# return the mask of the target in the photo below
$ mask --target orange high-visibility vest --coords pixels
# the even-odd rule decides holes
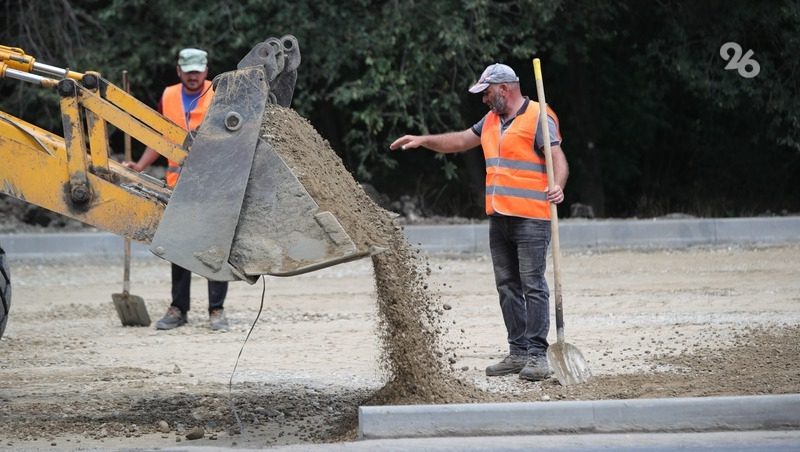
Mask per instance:
[[[546,194],[548,184],[545,158],[534,151],[534,142],[539,123],[540,108],[537,102],[529,101],[525,112],[517,116],[505,132],[501,134],[500,116],[491,111],[487,116],[481,132],[481,142],[486,162],[486,191],[485,195],[486,213],[490,215],[497,214],[527,218],[549,220],[551,216]],[[558,118],[548,106],[548,113],[556,123],[558,138]]]
[[[182,91],[182,84],[178,84],[169,86],[164,90],[161,101],[162,109],[162,114],[188,131],[194,130],[199,127],[203,120],[213,97],[214,91],[210,88],[211,82],[206,80],[200,93],[206,93],[198,98],[197,103],[188,116],[188,120],[183,108]],[[175,187],[179,177],[181,168],[176,162],[169,160],[166,175],[167,186],[171,188]]]

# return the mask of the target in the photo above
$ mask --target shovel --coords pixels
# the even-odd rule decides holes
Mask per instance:
[[[565,386],[584,382],[592,375],[582,354],[576,346],[565,342],[564,332],[563,309],[561,288],[560,249],[557,206],[552,202],[550,206],[551,216],[551,239],[554,273],[554,288],[557,338],[557,342],[549,346],[547,352],[548,362],[560,384]],[[547,122],[547,105],[545,99],[540,61],[537,57],[533,62],[534,72],[540,109],[540,126],[543,133],[545,158],[549,189],[552,190],[554,185],[554,174],[550,142],[549,129]]]
[[[112,299],[119,318],[123,326],[149,326],[151,322],[143,298],[129,293],[130,285],[131,240],[126,237],[124,240],[124,262],[123,293],[112,293]],[[131,161],[132,157],[131,152],[131,137],[125,133],[124,149],[126,161]],[[129,93],[129,84],[127,71],[123,71],[122,78],[124,90]]]

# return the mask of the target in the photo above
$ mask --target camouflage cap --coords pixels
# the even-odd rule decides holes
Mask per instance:
[[[183,72],[201,72],[206,70],[207,66],[207,52],[194,48],[187,48],[179,51],[178,65]]]

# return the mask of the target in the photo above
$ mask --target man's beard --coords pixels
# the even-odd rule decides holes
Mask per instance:
[[[507,105],[505,99],[498,93],[494,93],[496,94],[492,95],[489,101],[490,110],[499,115],[504,115]]]
[[[197,80],[191,80],[186,82],[187,87],[191,89],[192,90],[196,90],[201,87],[201,82]]]

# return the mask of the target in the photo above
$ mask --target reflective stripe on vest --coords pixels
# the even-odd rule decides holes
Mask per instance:
[[[486,160],[487,166],[508,168],[511,169],[517,169],[534,171],[546,173],[546,165],[538,163],[523,162],[499,158],[490,158]]]
[[[544,158],[534,151],[534,142],[539,122],[539,104],[529,100],[526,110],[515,118],[505,132],[501,133],[500,117],[491,111],[487,116],[481,134],[481,142],[486,162],[486,191],[485,195],[486,211],[488,215],[498,214],[537,219],[550,219],[550,208],[546,198],[547,185],[546,164]],[[558,128],[558,120],[553,111],[548,108],[548,112],[554,119]]]
[[[206,80],[201,91],[204,94],[198,98],[197,103],[190,113],[187,121],[187,116],[184,112],[182,94],[182,84],[178,84],[169,86],[164,90],[162,97],[162,114],[174,122],[188,131],[197,129],[203,120],[213,97],[214,91],[210,88],[211,82]],[[166,175],[167,186],[171,188],[175,186],[178,180],[180,173],[180,165],[173,161],[169,160]]]

